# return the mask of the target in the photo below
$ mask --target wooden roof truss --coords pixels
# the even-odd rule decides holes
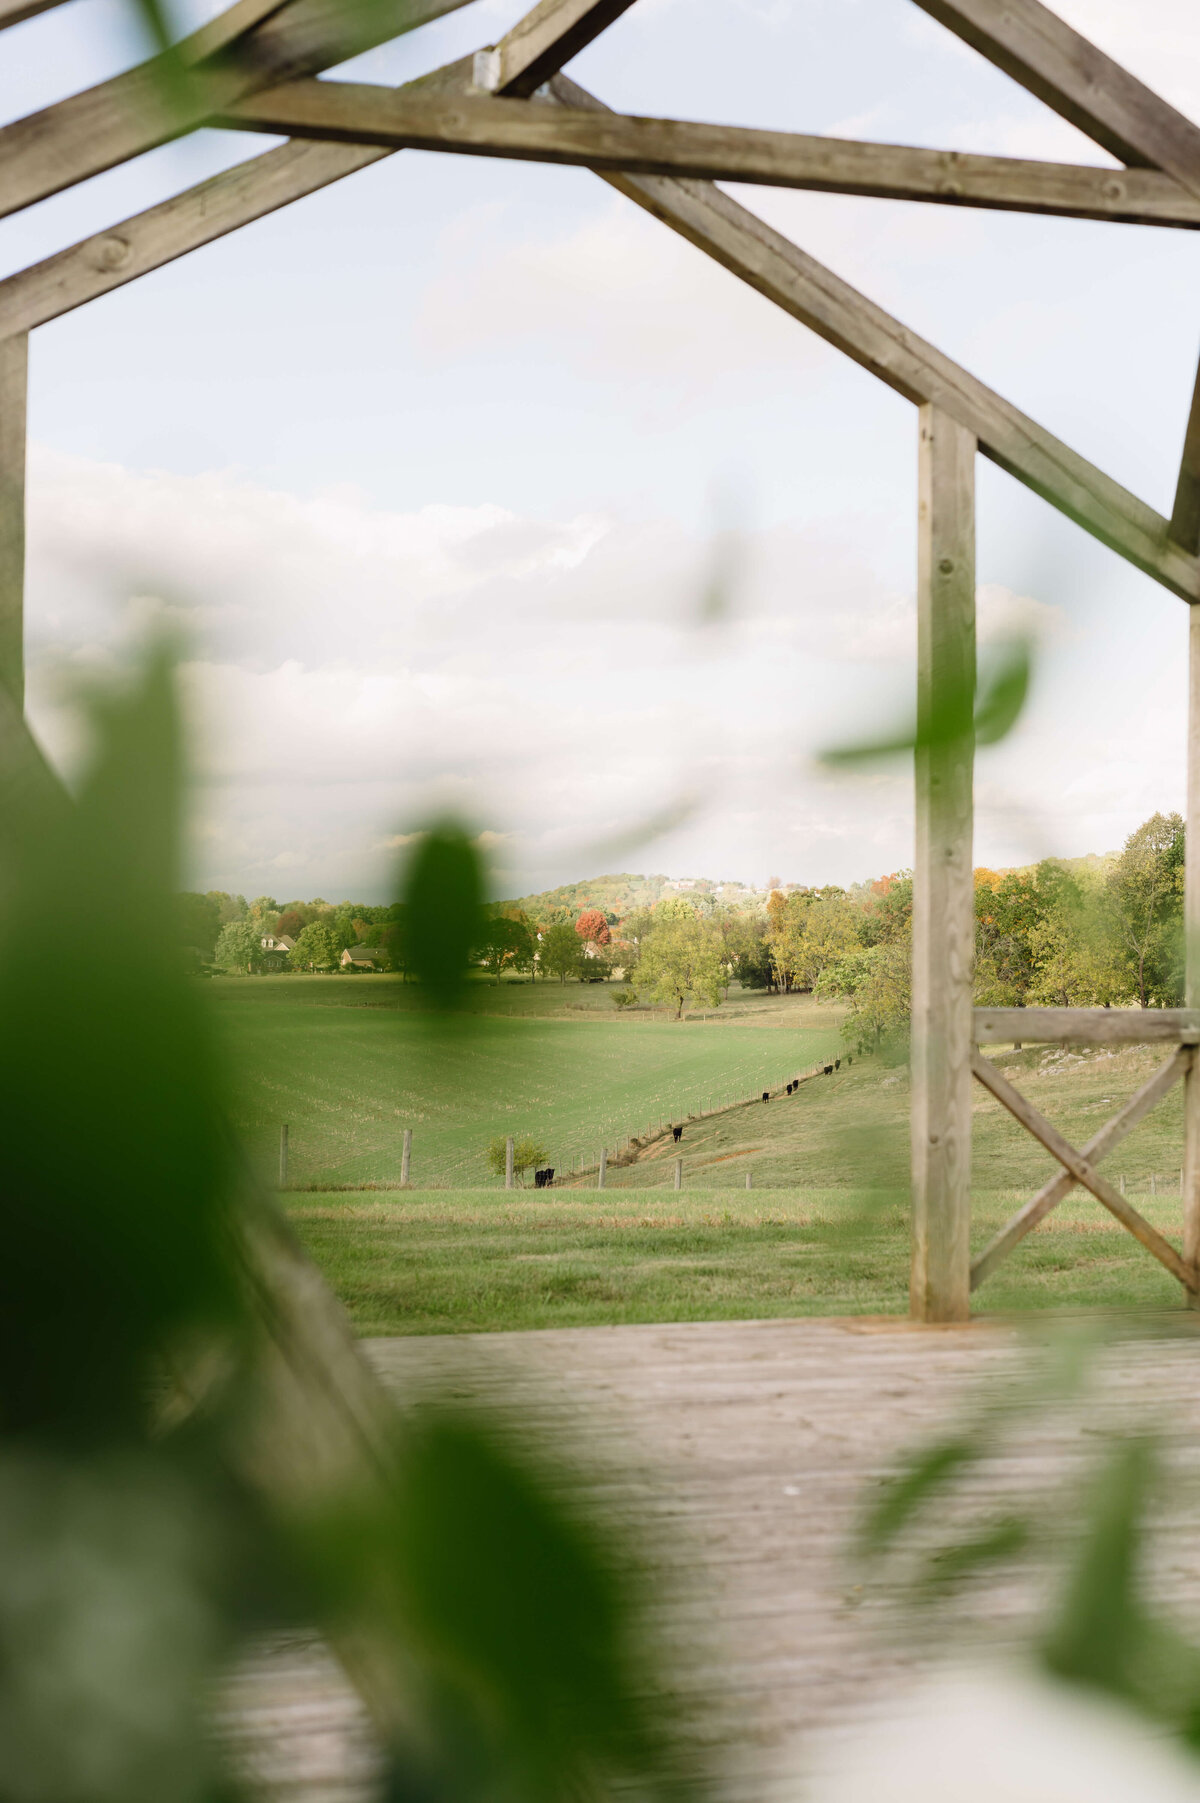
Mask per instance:
[[[634,0],[543,0],[497,44],[397,89],[318,78],[352,56],[458,9],[464,0],[240,0],[176,49],[191,78],[171,99],[151,62],[0,129],[0,216],[18,211],[204,124],[287,137],[288,142],[0,281],[0,742],[10,803],[45,779],[40,757],[22,724],[25,418],[28,333],[52,319],[404,148],[585,166],[919,408],[918,713],[930,710],[940,683],[973,678],[975,657],[974,462],[978,451],[1189,605],[1200,601],[1200,378],[1193,401],[1169,520],[715,186],[727,181],[1196,230],[1200,225],[1200,129],[1036,0],[915,0],[918,5],[1119,160],[1115,170],[616,114],[561,72],[566,63],[630,8]],[[1086,1186],[1160,1257],[1194,1300],[1200,1266],[1200,1074],[1191,1071],[1200,1012],[1180,1014],[1171,1030],[1179,1048],[1163,1071],[1185,1082],[1184,1248],[1181,1255],[1127,1207],[1091,1164],[1170,1086],[1161,1072],[1082,1153],[1063,1141],[975,1049],[986,1023],[972,1013],[973,889],[971,847],[973,742],[969,739],[916,756],[913,1052],[913,1314],[924,1321],[965,1319],[971,1288],[1075,1182]],[[970,1086],[973,1071],[1062,1163],[1063,1171],[970,1266]],[[1191,614],[1187,886],[1188,1010],[1200,1009],[1200,610]],[[59,4],[61,0],[0,0],[0,30]],[[1077,1010],[1059,1035],[1086,1042],[1101,1030],[1093,1011]],[[1035,1038],[1031,1010],[1021,1036]]]

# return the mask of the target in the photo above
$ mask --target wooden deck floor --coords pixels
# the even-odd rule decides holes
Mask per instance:
[[[582,1450],[609,1472],[597,1487],[604,1503],[651,1523],[663,1567],[659,1609],[699,1735],[717,1745],[728,1796],[762,1796],[792,1767],[798,1737],[847,1729],[864,1712],[901,1708],[905,1691],[938,1655],[925,1643],[883,1632],[886,1607],[844,1555],[865,1491],[914,1443],[952,1421],[980,1386],[1015,1383],[1035,1356],[1027,1336],[1010,1326],[918,1330],[896,1320],[808,1320],[555,1330],[528,1334],[367,1341],[369,1360],[401,1399],[440,1383],[486,1407],[500,1405]],[[372,1796],[370,1748],[357,1704],[318,1644],[299,1638],[270,1650],[240,1679],[226,1728],[248,1766],[288,1803],[364,1803]],[[1144,1420],[1148,1403],[1158,1408],[1184,1458],[1200,1447],[1200,1346],[1181,1319],[1125,1322],[1120,1341],[1103,1354],[1107,1406]],[[1025,1435],[987,1479],[1000,1488],[1051,1475],[1060,1480],[1095,1450],[1094,1427],[1052,1421]],[[1169,1542],[1172,1592],[1200,1602],[1200,1552],[1180,1523]],[[989,1600],[988,1640],[1002,1642],[1015,1607],[1002,1591]]]

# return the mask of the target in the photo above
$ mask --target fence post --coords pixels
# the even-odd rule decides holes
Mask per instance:
[[[677,1158],[675,1162],[674,1171],[674,1189],[677,1191],[681,1190],[682,1184],[682,1158]]]
[[[602,1148],[600,1152],[599,1158],[598,1181],[597,1185],[598,1189],[603,1190],[606,1186],[607,1152],[606,1148]]]
[[[289,1129],[287,1123],[281,1125],[280,1132],[279,1159],[279,1186],[282,1190],[287,1187],[288,1177],[288,1147]]]
[[[412,1129],[405,1129],[403,1133],[401,1171],[401,1185],[407,1187],[410,1180]]]
[[[514,1141],[512,1136],[508,1136],[506,1140],[505,1169],[505,1190],[511,1190],[514,1186]]]
[[[745,1188],[749,1191],[752,1187],[752,1168],[748,1168],[746,1172],[745,1183]]]
[[[1156,1181],[1156,1173],[1152,1172],[1150,1176],[1150,1195],[1155,1198],[1157,1194]]]

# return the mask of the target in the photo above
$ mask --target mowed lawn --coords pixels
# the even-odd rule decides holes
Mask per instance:
[[[291,1183],[354,1185],[399,1181],[403,1129],[413,1129],[412,1181],[419,1186],[488,1186],[485,1149],[494,1136],[530,1134],[545,1146],[550,1163],[563,1172],[657,1124],[783,1081],[839,1048],[838,1015],[800,998],[736,997],[732,1007],[678,1023],[664,1016],[621,1018],[606,987],[479,984],[472,994],[472,1012],[457,1031],[428,1031],[413,990],[391,978],[286,977],[217,980],[209,986],[236,1074],[235,1119],[263,1169],[270,1169],[281,1123],[289,1126]]]
[[[781,1190],[750,1193],[568,1191],[564,1193],[452,1191],[286,1197],[294,1224],[364,1335],[485,1332],[567,1326],[788,1316],[904,1313],[907,1307],[908,1237],[906,1209],[870,1193]],[[1029,1238],[977,1295],[977,1311],[991,1313],[1067,1307],[1180,1307],[1180,1289],[1152,1258],[1097,1206],[1073,1199]],[[986,1238],[1024,1198],[1014,1192],[976,1198],[976,1242]],[[1143,1204],[1164,1232],[1178,1229],[1178,1199]]]

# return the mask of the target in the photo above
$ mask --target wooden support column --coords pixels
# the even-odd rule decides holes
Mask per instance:
[[[973,945],[974,933],[972,856],[975,649],[974,434],[928,403],[920,408],[918,598],[918,747],[915,756],[916,823],[914,872],[911,1066],[913,1226],[910,1308],[914,1319],[932,1322],[963,1321],[969,1316],[969,1227]]]
[[[1190,1008],[1200,1007],[1200,605],[1189,609],[1189,678],[1187,755],[1188,760],[1185,889],[1185,935],[1186,1005]],[[1195,1058],[1185,1078],[1184,1096],[1183,1245],[1185,1264],[1200,1268],[1200,1059]],[[1187,1291],[1185,1296],[1192,1307],[1200,1306],[1196,1291]]]
[[[0,340],[0,680],[19,709],[24,709],[24,608],[26,427],[28,335],[23,333]]]

